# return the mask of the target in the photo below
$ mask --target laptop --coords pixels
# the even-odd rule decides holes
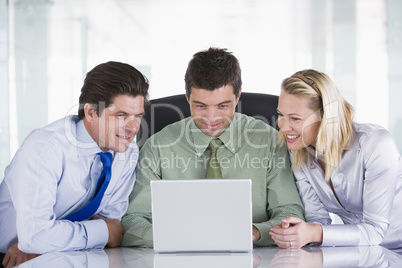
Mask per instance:
[[[252,239],[252,192],[250,179],[206,179],[190,180],[185,179],[181,180],[151,180],[151,193],[154,251],[158,253],[213,252],[249,252],[253,250]]]

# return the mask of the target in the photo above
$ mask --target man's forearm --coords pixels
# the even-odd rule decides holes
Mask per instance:
[[[124,216],[122,220],[122,224],[124,231],[124,233],[122,241],[121,246],[131,246],[144,247],[148,247],[152,248],[153,245],[152,219],[151,213],[135,213],[131,214],[128,214]]]

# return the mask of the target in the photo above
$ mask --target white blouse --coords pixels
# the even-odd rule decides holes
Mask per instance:
[[[294,171],[297,185],[305,207],[306,215],[306,221],[310,223],[321,224],[323,228],[323,239],[322,246],[382,245],[388,248],[402,248],[402,161],[396,145],[390,133],[385,129],[379,126],[371,124],[362,124],[354,123],[355,138],[343,152],[340,165],[333,172],[331,179],[338,201],[335,196],[329,184],[325,182],[323,171],[315,158],[312,162],[310,168],[304,163],[300,170]],[[329,212],[336,214],[343,220],[344,224],[331,224],[331,218]]]

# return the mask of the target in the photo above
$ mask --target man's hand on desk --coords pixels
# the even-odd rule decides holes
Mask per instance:
[[[18,243],[16,243],[8,249],[2,263],[5,268],[13,267],[36,257],[40,256],[40,254],[29,254],[25,253],[18,249]]]
[[[124,230],[123,229],[119,220],[115,219],[110,219],[103,217],[99,215],[96,215],[91,218],[92,220],[97,219],[101,219],[105,221],[106,222],[109,233],[109,238],[107,243],[106,246],[111,248],[119,246],[121,242],[123,235]]]
[[[256,243],[261,237],[261,235],[258,229],[254,226],[253,227],[253,243]]]

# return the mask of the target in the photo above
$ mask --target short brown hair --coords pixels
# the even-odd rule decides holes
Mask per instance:
[[[88,72],[83,85],[79,99],[79,105],[78,114],[80,119],[85,118],[84,109],[84,105],[87,103],[91,104],[97,111],[98,116],[101,116],[104,109],[112,104],[114,98],[119,95],[126,95],[135,97],[139,95],[144,97],[146,104],[147,102],[149,84],[148,80],[144,75],[131,65],[125,63],[109,61],[98,65]],[[103,106],[98,104],[103,103]]]
[[[185,76],[185,86],[187,95],[190,96],[192,87],[200,89],[204,89],[212,91],[228,84],[233,86],[235,96],[238,96],[242,85],[240,64],[237,58],[232,53],[227,51],[227,49],[213,48],[212,47],[207,50],[196,53],[190,61]]]

